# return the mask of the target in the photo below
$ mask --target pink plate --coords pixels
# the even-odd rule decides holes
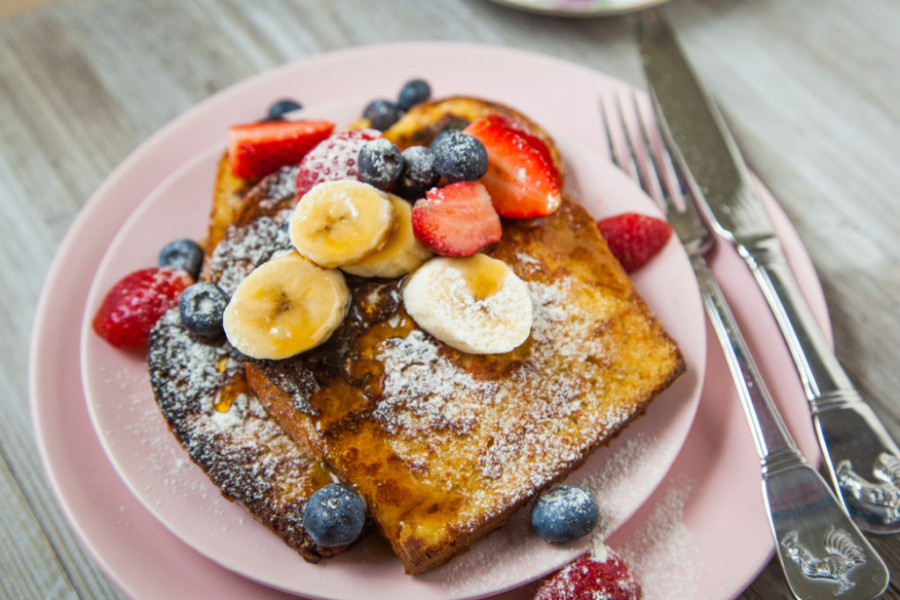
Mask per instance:
[[[532,53],[474,45],[439,43],[417,43],[358,48],[325,55],[267,72],[210,98],[156,134],[115,170],[85,207],[64,240],[52,266],[39,304],[32,346],[30,381],[35,429],[48,478],[72,526],[104,570],[129,595],[142,598],[199,597],[240,598],[282,598],[284,594],[240,576],[195,552],[169,531],[131,493],[108,460],[93,429],[80,388],[81,379],[77,363],[80,320],[87,306],[88,289],[108,245],[128,218],[165,178],[221,141],[226,124],[255,119],[273,98],[292,96],[313,107],[347,98],[392,96],[401,82],[414,76],[427,76],[438,96],[454,93],[478,95],[513,104],[555,132],[574,132],[580,142],[602,152],[604,140],[596,105],[601,94],[628,90],[625,85],[595,71]],[[772,544],[762,507],[757,459],[721,354],[711,349],[697,416],[682,450],[660,486],[632,519],[614,533],[608,542],[629,560],[642,580],[648,598],[686,597],[729,598],[740,592],[771,556]],[[803,452],[814,461],[818,456],[805,401],[776,326],[752,280],[730,248],[721,248],[713,266],[748,333],[760,367]],[[766,195],[794,269],[821,325],[828,328],[824,302],[811,264],[789,223]],[[504,594],[508,600],[528,598],[529,586]],[[543,82],[540,93],[532,86],[536,79]],[[151,261],[156,245],[144,251]],[[195,234],[187,220],[185,233]]]
[[[404,577],[401,564],[374,535],[325,567],[306,563],[240,507],[222,498],[201,470],[194,467],[167,428],[152,396],[144,357],[114,349],[98,337],[91,328],[92,315],[111,286],[125,274],[154,263],[159,248],[176,237],[202,238],[205,234],[209,208],[208,195],[223,148],[218,143],[168,177],[129,218],[114,239],[98,269],[89,297],[82,330],[82,374],[89,410],[102,445],[126,484],[151,512],[188,544],[225,567],[279,589],[321,598],[356,599],[382,597],[437,600],[481,597],[519,586],[557,568],[584,551],[589,541],[562,547],[545,544],[530,528],[527,511],[521,511],[499,532],[474,546],[466,555],[421,577]],[[631,516],[658,485],[681,447],[696,412],[705,363],[704,315],[690,264],[680,245],[673,243],[641,271],[637,283],[644,298],[680,346],[690,373],[655,401],[646,415],[593,457],[567,480],[594,488],[604,518],[602,530],[607,535]],[[659,215],[659,211],[628,178],[578,141],[556,136],[569,173],[567,190],[591,208],[597,218],[631,210]],[[347,124],[359,115],[367,100],[363,98],[306,109],[308,117]]]

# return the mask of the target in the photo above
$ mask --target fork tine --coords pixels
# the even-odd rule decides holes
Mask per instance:
[[[601,97],[599,105],[603,127],[605,132],[611,160],[616,166],[632,179],[636,180],[636,173],[633,159],[625,135],[620,113],[616,105],[610,105],[613,101],[607,97]],[[616,118],[610,118],[611,111]]]
[[[601,98],[600,106],[602,122],[607,134],[607,141],[613,162],[633,180],[661,207],[665,201],[665,192],[661,185],[659,173],[645,136],[643,120],[636,92],[632,91],[629,95],[624,92],[614,94],[609,97]]]
[[[642,102],[635,92],[634,97],[634,109],[637,115],[638,129],[641,136],[643,145],[647,150],[661,190],[660,198],[665,209],[667,204],[673,204],[676,209],[683,209],[686,202],[684,197],[685,183],[676,165],[673,160],[667,143],[660,129],[650,102]]]

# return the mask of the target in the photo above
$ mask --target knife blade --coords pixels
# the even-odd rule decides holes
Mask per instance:
[[[815,430],[833,485],[846,509],[861,529],[877,533],[900,533],[900,451],[880,420],[854,387],[819,328],[792,274],[768,214],[754,191],[744,159],[719,110],[703,88],[671,30],[655,11],[646,11],[640,15],[638,38],[641,57],[660,125],[674,145],[679,159],[689,172],[703,213],[717,234],[734,245],[749,268],[768,302],[790,351],[810,407]]]

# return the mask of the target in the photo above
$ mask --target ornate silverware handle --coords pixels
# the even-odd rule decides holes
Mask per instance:
[[[694,255],[691,259],[699,284],[705,308],[722,347],[749,423],[761,462],[764,496],[779,558],[789,585],[795,596],[802,599],[837,597],[847,600],[876,599],[886,590],[890,576],[884,563],[846,513],[822,477],[807,462],[799,452],[771,399],[755,365],[726,300],[702,256]]]
[[[737,244],[738,251],[747,263],[764,294],[787,343],[811,408],[815,428],[830,476],[848,512],[862,529],[875,533],[900,533],[900,451],[882,423],[857,391],[839,363],[818,326],[801,293],[777,240],[771,238],[755,244]]]

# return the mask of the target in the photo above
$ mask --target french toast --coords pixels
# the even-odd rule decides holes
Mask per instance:
[[[154,391],[173,432],[226,495],[241,500],[261,521],[295,523],[288,514],[333,476],[356,489],[365,500],[373,521],[410,574],[422,573],[453,558],[499,526],[539,492],[563,478],[647,409],[650,402],[685,370],[679,349],[648,309],[583,208],[564,195],[559,210],[545,217],[504,221],[502,238],[483,252],[504,262],[527,284],[535,315],[530,336],[519,348],[498,354],[470,354],[456,350],[425,332],[406,311],[402,300],[404,280],[346,276],[351,296],[347,316],[326,343],[294,357],[280,360],[251,359],[222,341],[201,368],[218,380],[217,392],[192,400],[194,408],[185,410],[185,383],[186,372],[168,365],[182,353],[193,354],[193,343],[170,313],[157,327],[151,340],[151,367]],[[255,185],[229,175],[227,155],[221,161],[214,195],[202,279],[218,284],[229,296],[253,269],[291,245],[286,226],[294,204],[296,168],[286,167]],[[208,424],[217,417],[210,410],[230,380],[243,387],[241,397],[276,442],[258,451],[269,460],[288,455],[307,470],[286,482],[277,471],[253,474],[254,482],[236,486],[230,482],[248,476],[252,452],[236,452],[231,475],[227,447],[236,440],[204,437],[183,428],[195,418]],[[514,109],[474,98],[459,97],[417,105],[383,135],[401,148],[428,143],[448,124],[498,113],[515,120],[542,139],[560,174],[564,164],[552,139],[541,127]],[[296,489],[298,500],[292,507],[257,508],[257,495],[241,496],[242,489]],[[292,530],[303,543],[287,542],[313,560],[330,552],[309,546],[302,533]],[[214,461],[190,447],[190,435],[209,446],[221,445]],[[363,119],[349,128],[367,127]]]

